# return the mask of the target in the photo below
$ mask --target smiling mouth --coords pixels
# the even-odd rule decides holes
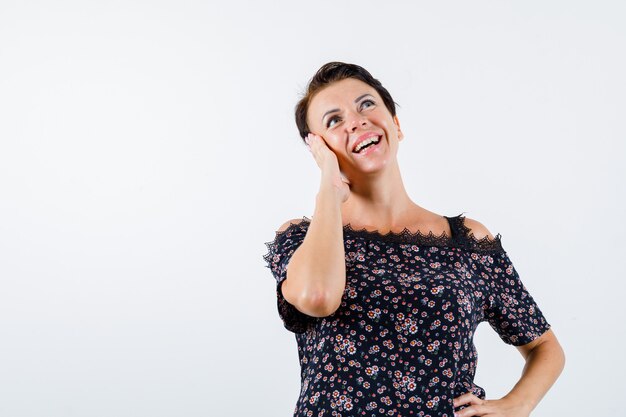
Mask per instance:
[[[380,143],[381,140],[381,136],[377,136],[369,138],[358,145],[357,146],[353,152],[358,154],[363,152],[363,151],[376,145]]]

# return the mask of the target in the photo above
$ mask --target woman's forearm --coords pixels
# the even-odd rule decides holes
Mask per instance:
[[[546,341],[536,346],[533,350],[529,352],[526,358],[526,362],[520,379],[510,392],[504,397],[515,401],[524,405],[528,412],[532,411],[557,379],[563,370],[565,362],[565,356],[563,350],[558,341],[554,338]]]
[[[294,253],[288,264],[286,280],[283,284],[283,294],[287,300],[304,313],[316,317],[324,317],[333,313],[340,305],[346,282],[345,252],[343,237],[343,225],[341,211],[341,202],[332,186],[322,186],[317,194],[315,211],[305,238],[300,246]]]

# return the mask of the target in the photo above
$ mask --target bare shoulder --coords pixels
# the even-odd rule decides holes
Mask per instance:
[[[303,218],[295,218],[297,219],[292,219],[287,221],[281,225],[277,231],[278,232],[282,232],[286,230],[291,224],[298,224],[305,220],[301,219]]]
[[[490,239],[494,240],[494,236],[490,232],[483,224],[476,220],[466,217],[464,220],[464,225],[470,229],[470,234],[473,234],[478,241],[486,236]]]

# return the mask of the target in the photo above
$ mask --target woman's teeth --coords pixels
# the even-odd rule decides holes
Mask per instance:
[[[363,149],[373,143],[376,144],[378,143],[380,138],[378,137],[372,137],[360,143],[355,149],[355,153],[358,153]]]

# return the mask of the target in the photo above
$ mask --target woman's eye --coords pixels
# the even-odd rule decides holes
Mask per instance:
[[[327,128],[328,128],[332,127],[333,123],[333,121],[338,121],[339,119],[339,117],[338,116],[334,116],[329,119],[327,123]]]
[[[368,102],[371,105],[375,105],[374,101],[370,100],[371,99],[368,99],[364,100],[361,104],[361,108],[364,108]]]

